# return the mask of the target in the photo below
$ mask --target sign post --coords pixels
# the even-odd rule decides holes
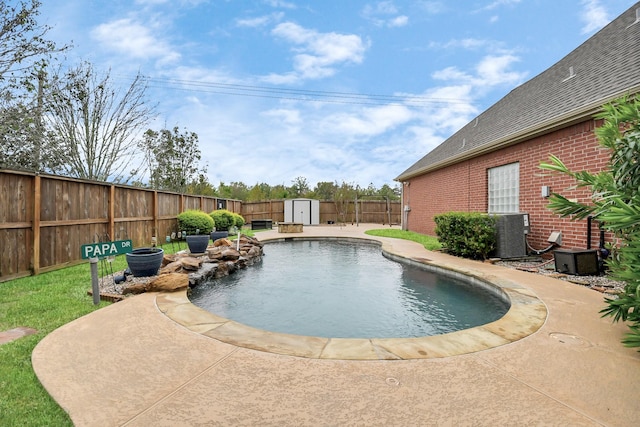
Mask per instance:
[[[99,258],[103,258],[116,255],[128,253],[132,251],[132,240],[119,240],[121,241],[104,242],[82,245],[81,250],[81,255],[82,259],[89,259],[90,263],[93,301],[94,305],[98,305],[100,302],[100,295],[98,277],[98,264]]]
[[[100,302],[100,293],[98,279],[98,258],[90,258],[90,266],[91,274],[92,290],[93,304],[97,306]]]

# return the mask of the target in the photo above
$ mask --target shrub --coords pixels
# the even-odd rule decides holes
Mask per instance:
[[[215,227],[217,231],[228,231],[230,227],[235,225],[234,213],[228,210],[224,209],[218,209],[220,210],[215,210],[209,214],[215,223]]]
[[[449,253],[458,256],[474,259],[486,259],[495,248],[496,244],[495,217],[480,213],[452,212],[437,215],[433,218],[436,224],[435,232],[439,240]]]
[[[636,98],[632,100],[626,97],[622,97],[603,107],[603,111],[595,117],[605,120],[603,125],[595,130],[599,144],[610,152],[610,160],[607,168],[596,174],[586,171],[572,172],[558,157],[551,155],[549,163],[542,163],[539,167],[545,170],[560,173],[573,178],[579,187],[589,187],[592,193],[591,203],[580,203],[566,198],[559,194],[552,194],[548,207],[558,215],[576,220],[585,218],[590,215],[602,223],[603,228],[613,232],[621,243],[613,255],[606,260],[612,277],[626,283],[623,291],[615,297],[606,299],[607,306],[601,310],[602,316],[612,316],[614,321],[627,321],[630,331],[621,342],[627,347],[640,347],[640,194],[637,190],[640,186],[640,99]]]
[[[209,234],[213,229],[214,225],[214,221],[207,213],[197,210],[188,210],[178,215],[177,217],[179,230],[184,231],[189,235],[200,234]]]
[[[233,212],[234,223],[233,225],[239,229],[241,229],[243,225],[244,227],[245,221],[245,220],[240,214],[234,213]]]

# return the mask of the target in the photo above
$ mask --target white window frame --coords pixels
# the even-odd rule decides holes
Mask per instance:
[[[519,162],[516,162],[487,169],[488,179],[488,213],[515,213],[519,212]]]

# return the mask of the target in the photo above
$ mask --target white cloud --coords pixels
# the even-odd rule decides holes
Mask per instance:
[[[501,55],[499,56],[488,56],[482,59],[476,68],[478,75],[479,85],[487,85],[491,86],[502,85],[513,86],[518,84],[526,77],[526,73],[521,73],[513,71],[508,71],[509,67],[515,62],[519,61],[518,57],[511,55]]]
[[[390,20],[387,25],[390,27],[402,27],[407,25],[409,21],[409,19],[407,16],[401,15]]]
[[[238,19],[236,21],[236,25],[239,27],[248,27],[252,28],[257,27],[263,27],[268,25],[274,22],[279,22],[285,15],[281,12],[271,14],[252,18]]]
[[[418,1],[418,6],[429,14],[433,15],[441,13],[446,10],[446,6],[440,1]]]
[[[300,115],[300,111],[292,109],[281,108],[279,109],[274,109],[263,112],[262,115],[265,117],[272,118],[276,122],[290,126],[298,126],[303,122]]]
[[[439,80],[451,81],[452,80],[457,81],[468,82],[472,80],[472,76],[465,72],[461,71],[455,66],[451,66],[437,71],[432,74],[432,78]]]
[[[265,0],[264,3],[272,7],[277,8],[296,9],[297,5],[293,3],[284,1],[282,0]]]
[[[486,10],[492,10],[502,6],[514,5],[519,3],[522,1],[520,0],[496,0],[481,9]]]
[[[505,54],[501,55],[487,55],[475,66],[475,75],[460,70],[456,67],[448,67],[432,74],[433,78],[438,80],[453,81],[457,81],[466,84],[471,84],[479,89],[488,88],[499,85],[513,86],[518,84],[526,78],[527,72],[508,71],[512,64],[520,60],[517,56],[510,54]]]
[[[430,42],[429,47],[436,49],[447,49],[462,48],[471,50],[490,47],[497,43],[487,40],[481,39],[467,38],[464,39],[453,39],[446,42]]]
[[[410,19],[404,15],[399,15],[398,9],[392,1],[381,1],[374,5],[368,4],[363,8],[362,15],[377,26],[398,27],[406,26]]]
[[[155,37],[149,28],[141,24],[125,18],[98,25],[91,32],[91,37],[108,48],[120,54],[135,58],[148,59],[157,59],[162,63],[174,62],[180,58],[180,54],[174,50],[165,42]]]
[[[325,117],[322,121],[321,127],[328,130],[327,132],[343,136],[346,141],[352,140],[355,138],[377,136],[389,131],[409,121],[413,118],[413,112],[408,108],[401,105],[388,105],[377,107],[369,107],[360,109],[356,112],[344,112],[332,114]]]
[[[590,34],[602,28],[610,22],[607,11],[604,6],[601,5],[599,0],[583,0],[582,3],[583,9],[580,14],[580,18],[584,24],[581,30],[581,34]]]
[[[359,36],[350,34],[326,33],[321,33],[314,30],[306,29],[292,22],[285,22],[275,27],[271,34],[293,44],[292,51],[296,53],[293,60],[294,72],[281,75],[272,74],[264,79],[274,83],[290,82],[300,79],[318,79],[334,75],[337,71],[336,66],[352,63],[357,64],[362,62],[365,52],[368,47]]]

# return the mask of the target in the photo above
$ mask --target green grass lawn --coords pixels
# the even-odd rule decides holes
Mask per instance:
[[[395,238],[414,241],[423,245],[428,250],[434,250],[441,249],[442,246],[436,237],[430,236],[409,231],[407,231],[396,229],[386,228],[384,229],[375,229],[364,232],[366,234],[375,236]]]

